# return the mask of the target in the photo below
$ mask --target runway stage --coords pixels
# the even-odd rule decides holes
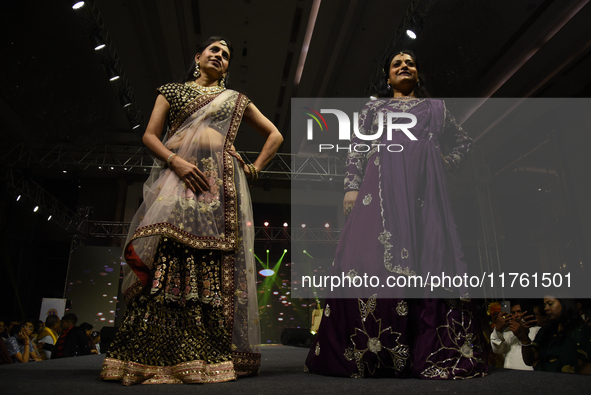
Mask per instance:
[[[356,379],[319,376],[303,372],[303,364],[309,349],[284,346],[265,346],[262,350],[262,364],[260,376],[225,383],[196,385],[141,385],[126,387],[117,382],[104,382],[99,379],[99,373],[104,355],[90,356],[32,363],[0,366],[0,393],[4,395],[23,394],[78,394],[82,395],[103,394],[113,395],[126,394],[193,394],[197,393],[218,394],[344,394],[355,393],[359,394],[388,393],[398,392],[402,394],[516,394],[520,395],[531,394],[588,394],[591,387],[591,376],[537,372],[527,372],[499,369],[492,371],[487,377],[468,380],[450,381],[436,381],[412,379],[399,380],[395,379]]]

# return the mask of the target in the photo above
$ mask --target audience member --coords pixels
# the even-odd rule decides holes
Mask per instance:
[[[524,363],[521,351],[521,343],[510,329],[511,322],[517,320],[521,320],[528,307],[523,301],[516,301],[511,308],[511,314],[502,313],[498,315],[491,337],[491,343],[492,349],[495,354],[500,354],[504,355],[504,368],[510,369],[527,370],[533,370],[533,368]],[[530,341],[534,339],[540,328],[539,326],[534,326],[529,329],[528,337]]]
[[[68,357],[76,357],[91,354],[88,344],[88,339],[85,330],[76,326],[77,320],[77,316],[71,312],[62,317],[62,327],[63,331],[58,339],[57,344],[52,353],[52,359]]]
[[[537,326],[542,327],[545,325],[547,318],[546,313],[544,309],[544,305],[542,300],[541,302],[536,302],[533,306],[533,313],[535,318],[537,322]]]
[[[61,331],[61,321],[59,317],[55,315],[49,315],[46,319],[44,329],[39,333],[37,343],[40,355],[44,359],[51,359],[51,355]]]
[[[591,328],[585,324],[578,311],[576,303],[573,299],[559,298],[547,296],[543,299],[548,322],[540,329],[533,342],[527,336],[529,327],[537,323],[536,319],[531,315],[524,317],[520,320],[513,320],[509,327],[522,344],[522,355],[525,363],[529,366],[533,366],[535,370],[558,372],[578,373],[591,374],[591,364],[589,358],[591,354]]]
[[[0,321],[0,337],[3,339],[7,339],[9,336],[9,334],[6,326],[4,321]]]
[[[98,354],[98,351],[97,351],[93,340],[91,335],[93,327],[91,324],[84,322],[79,327],[80,329],[84,331],[87,337],[88,341],[88,345],[89,349],[92,354]]]
[[[101,352],[100,347],[100,343],[101,339],[100,334],[98,331],[93,331],[91,334],[92,339],[95,346],[96,351],[97,349],[97,354],[100,354]]]
[[[6,340],[6,344],[8,352],[14,362],[22,363],[32,361],[37,361],[41,360],[35,349],[35,347],[31,340],[34,329],[33,322],[27,321],[22,325],[13,325],[11,331],[11,336]]]

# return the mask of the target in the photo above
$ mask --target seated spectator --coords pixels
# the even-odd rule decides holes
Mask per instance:
[[[32,361],[37,361],[41,360],[35,349],[35,347],[31,340],[34,329],[33,323],[28,321],[21,325],[14,325],[11,330],[11,336],[6,341],[7,350],[14,363],[22,363]]]
[[[44,359],[51,359],[51,355],[58,338],[61,330],[61,321],[58,316],[54,315],[49,315],[45,322],[45,327],[39,334],[37,343],[40,355]]]
[[[76,357],[91,354],[88,343],[88,338],[84,329],[76,327],[77,320],[77,316],[71,312],[62,317],[62,327],[63,331],[58,339],[57,344],[52,353],[52,359],[68,357]]]
[[[502,313],[498,315],[493,331],[490,338],[492,349],[495,354],[500,354],[504,355],[504,363],[503,367],[508,369],[529,370],[534,369],[524,363],[521,351],[521,343],[510,329],[510,322],[517,320],[521,320],[525,311],[528,308],[523,301],[516,301],[511,307],[511,314]],[[532,341],[540,329],[539,325],[529,328],[528,338]]]
[[[100,334],[98,331],[94,331],[91,333],[91,337],[95,346],[96,351],[97,349],[97,354],[100,354],[100,343],[101,339]]]
[[[9,336],[7,329],[7,328],[4,321],[0,321],[0,337],[3,339],[7,339]]]
[[[92,354],[98,354],[98,351],[97,351],[93,340],[91,335],[93,327],[91,324],[84,322],[79,327],[80,329],[84,331],[87,337],[88,341],[88,346]]]
[[[527,336],[529,327],[537,323],[532,314],[517,321],[512,321],[510,328],[522,344],[522,355],[525,363],[537,370],[546,371],[591,374],[591,364],[589,358],[591,354],[591,328],[587,326],[579,314],[575,301],[571,299],[559,298],[552,296],[546,296],[543,301],[548,319],[547,323],[540,329],[533,342]]]
[[[12,364],[13,362],[12,358],[9,353],[7,347],[5,340],[1,339],[0,340],[0,365],[8,364]]]

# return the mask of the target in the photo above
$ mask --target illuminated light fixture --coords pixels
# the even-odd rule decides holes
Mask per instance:
[[[304,223],[300,225],[302,226],[300,227],[305,228],[306,226],[306,224]]]
[[[84,1],[78,1],[76,2],[72,5],[72,9],[77,10],[81,8],[85,5]]]
[[[270,252],[267,248],[266,253],[268,254]]]
[[[284,249],[284,253],[287,253],[289,251],[286,249]]]
[[[409,29],[407,30],[406,31],[407,36],[414,40],[417,36],[414,31],[413,31]]]
[[[62,171],[64,172],[62,173],[67,174],[67,171],[65,170]]]
[[[269,224],[269,222],[265,221],[264,224],[264,226],[268,226]]]
[[[96,32],[91,35],[91,39],[92,45],[93,45],[95,50],[99,50],[105,47],[105,43],[102,38],[99,32]]]
[[[102,170],[102,166],[99,166],[98,169],[101,170]]]
[[[120,93],[119,96],[120,101],[123,107],[124,108],[125,108],[131,105],[132,103],[129,97],[124,93]]]
[[[325,228],[329,228],[330,224],[329,226],[329,223],[325,223],[324,227],[325,225]]]
[[[252,224],[249,220],[247,223],[247,226],[251,226]]]
[[[137,123],[131,128],[134,130],[140,127],[140,125],[141,124]]]
[[[34,207],[33,212],[37,212],[39,210],[39,206],[35,206],[35,209]]]
[[[264,269],[260,271],[259,270],[259,274],[264,277],[268,277],[273,275],[276,273],[271,269]]]
[[[288,223],[286,222],[284,222],[283,226],[286,227],[288,227]]]
[[[106,66],[106,72],[108,77],[110,81],[114,81],[120,78],[120,76],[117,70],[112,66]]]
[[[17,203],[21,198],[21,195],[18,195],[16,199]]]
[[[111,170],[114,170],[114,167],[110,167]]]
[[[307,251],[305,250],[303,250],[303,253],[307,253]]]
[[[52,215],[49,215],[47,219],[47,221],[50,221],[52,217]]]

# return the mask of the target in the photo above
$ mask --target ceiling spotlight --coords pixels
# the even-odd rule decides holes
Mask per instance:
[[[33,212],[37,212],[39,210],[39,206],[35,206],[35,209],[34,207]]]
[[[92,34],[90,38],[91,40],[91,42],[95,50],[99,50],[105,47],[105,43],[101,36],[99,32],[96,32]]]
[[[52,215],[49,215],[47,219],[47,221],[50,221],[52,217]]]
[[[125,108],[131,105],[132,103],[129,97],[124,93],[120,93],[119,96],[120,101],[123,107],[124,108]]]
[[[85,5],[84,1],[76,1],[72,6],[73,9],[77,10],[81,8]]]
[[[329,228],[330,224],[329,226],[329,223],[325,223],[324,227],[325,225],[325,228]]]
[[[16,199],[17,203],[21,198],[21,195],[18,195]]]
[[[264,224],[264,226],[268,226],[269,224],[269,222],[265,221]]]
[[[134,130],[140,127],[140,125],[141,124],[137,123],[131,128]]]
[[[300,227],[305,228],[306,226],[306,224],[304,223],[300,225],[302,226]]]
[[[288,223],[286,222],[284,222],[283,225],[284,227],[288,227]]]
[[[413,31],[409,29],[406,32],[407,36],[414,40],[417,36],[414,31]]]
[[[106,72],[108,77],[110,81],[114,81],[120,78],[120,76],[117,70],[112,66],[106,66]]]

